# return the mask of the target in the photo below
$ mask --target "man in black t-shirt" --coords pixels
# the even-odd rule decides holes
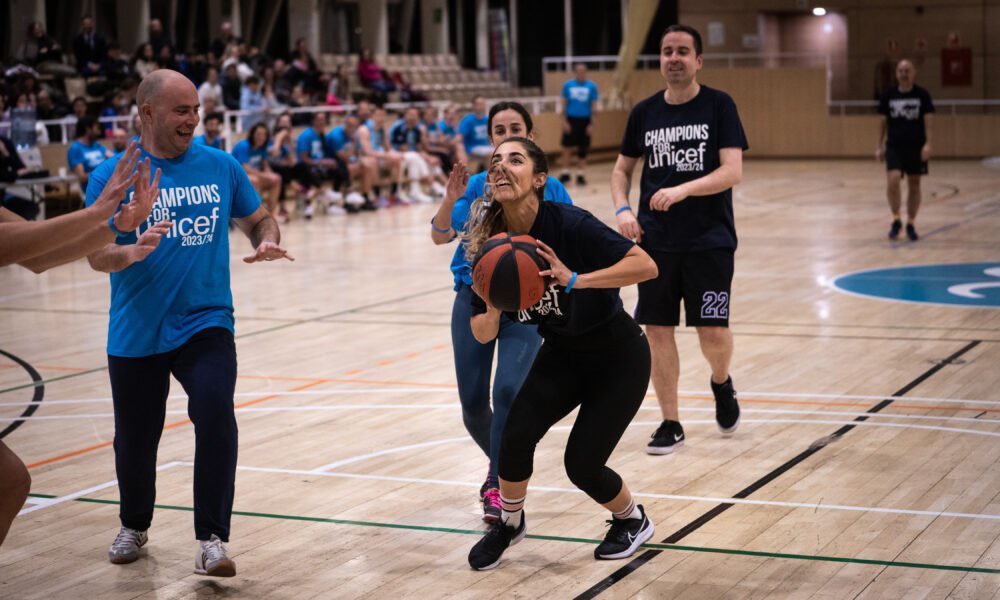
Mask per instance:
[[[888,237],[896,240],[902,227],[900,216],[901,202],[901,180],[904,172],[907,177],[907,216],[906,235],[912,241],[919,239],[915,227],[915,220],[921,201],[920,177],[928,173],[928,163],[931,152],[931,128],[934,106],[928,91],[915,84],[915,69],[911,61],[903,59],[898,63],[896,71],[897,85],[889,88],[880,100],[878,112],[886,117],[882,122],[876,152],[877,161],[885,160],[887,168],[887,196],[893,219]]]
[[[653,356],[652,379],[664,419],[647,448],[649,454],[668,454],[684,442],[684,432],[679,422],[678,401],[679,358],[673,333],[680,320],[680,305],[683,300],[687,325],[696,327],[702,351],[712,369],[711,385],[716,401],[716,421],[722,433],[732,433],[739,424],[739,408],[729,371],[734,341],[728,326],[730,293],[736,245],[731,189],[742,177],[742,153],[748,146],[735,104],[728,94],[699,84],[695,76],[702,66],[700,33],[684,25],[672,25],[661,36],[660,70],[667,88],[638,103],[631,111],[612,178],[612,197],[621,234],[637,241],[658,263],[659,277],[640,284],[636,320],[645,325]],[[640,159],[644,161],[637,215],[627,201],[632,174]]]

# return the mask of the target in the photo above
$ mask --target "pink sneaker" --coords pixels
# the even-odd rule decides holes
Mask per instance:
[[[484,493],[483,504],[483,520],[488,523],[495,523],[499,521],[502,513],[502,509],[499,490],[495,488],[490,488]]]

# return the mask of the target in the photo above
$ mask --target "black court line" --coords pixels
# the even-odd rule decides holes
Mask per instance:
[[[300,325],[307,324],[338,316],[350,314],[370,308],[401,302],[422,296],[429,295],[452,289],[451,286],[444,286],[374,303],[306,319],[298,319],[263,329],[235,336],[236,340]],[[6,393],[30,387],[38,388],[50,383],[106,370],[106,365],[78,372],[48,379],[39,379],[31,383],[0,389],[0,394]]]
[[[0,440],[14,431],[25,422],[24,418],[32,415],[38,408],[44,397],[44,385],[40,374],[29,364],[20,358],[0,349],[0,354],[7,357],[21,366],[31,377],[34,388],[34,392],[31,404],[27,406],[18,419],[12,422],[4,429],[0,433]]]
[[[806,449],[731,497],[739,499],[746,498],[822,449],[858,426],[852,424],[843,426],[831,434],[815,441]],[[576,597],[576,600],[591,599],[610,588],[663,552],[663,550],[647,550],[613,573]],[[893,403],[895,398],[901,397],[981,343],[976,339],[932,367],[888,397],[866,411],[871,414],[878,413]],[[721,503],[664,539],[661,544],[675,544],[732,507],[733,503]],[[859,416],[853,421],[862,422],[867,420],[868,416]]]

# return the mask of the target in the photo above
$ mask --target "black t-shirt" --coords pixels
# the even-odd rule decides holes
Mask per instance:
[[[541,202],[538,213],[529,234],[552,248],[558,258],[572,271],[582,274],[610,267],[622,259],[635,244],[610,228],[584,209],[570,205],[551,202]],[[545,338],[571,337],[589,333],[612,321],[623,308],[618,288],[596,288],[574,289],[567,295],[564,287],[552,282],[537,305],[526,310],[505,313],[511,320],[539,325],[539,333]],[[486,313],[486,303],[477,295],[472,296],[472,315]]]
[[[720,166],[719,149],[733,147],[746,150],[748,145],[735,103],[727,93],[702,85],[697,95],[685,104],[671,105],[664,100],[664,89],[635,105],[630,113],[620,151],[623,156],[645,159],[641,180],[638,220],[644,232],[642,244],[644,248],[672,252],[701,251],[716,248],[736,248],[737,243],[733,213],[731,188],[712,196],[690,197],[670,207],[669,211],[650,211],[649,200],[658,189],[676,186],[709,174]]]
[[[926,114],[936,112],[929,93],[924,89],[916,84],[907,92],[901,92],[897,86],[891,87],[882,97],[879,104],[878,112],[886,116],[888,125],[887,130],[887,145],[923,145],[926,141],[924,118]]]

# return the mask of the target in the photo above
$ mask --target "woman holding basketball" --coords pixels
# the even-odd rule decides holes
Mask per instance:
[[[477,340],[484,343],[498,336],[503,318],[536,324],[544,342],[511,408],[503,431],[498,462],[502,517],[469,552],[469,564],[476,570],[495,568],[506,548],[522,539],[527,531],[523,508],[537,443],[556,422],[580,407],[565,449],[565,470],[573,483],[612,513],[611,528],[594,553],[597,559],[627,558],[652,536],[655,528],[618,474],[605,464],[643,401],[650,378],[650,352],[642,330],[624,310],[618,288],[657,277],[657,265],[644,251],[581,208],[542,201],[549,167],[544,152],[529,139],[514,137],[498,144],[492,157],[488,180],[493,196],[476,202],[469,220],[472,225],[464,238],[468,256],[474,256],[490,236],[505,232],[525,232],[537,240],[540,254],[550,266],[539,274],[550,279],[547,291],[535,306],[505,315],[477,296],[473,298],[471,329]]]
[[[541,342],[534,325],[525,324],[501,317],[498,334],[487,343],[481,345],[473,336],[469,326],[472,292],[471,270],[463,242],[456,250],[451,264],[456,294],[452,312],[451,327],[456,373],[464,424],[474,440],[491,462],[486,480],[480,490],[480,499],[483,503],[484,521],[494,522],[500,518],[501,511],[496,468],[501,436],[508,411],[528,371]],[[455,164],[451,172],[444,199],[432,221],[432,240],[437,244],[446,244],[456,239],[465,227],[472,203],[485,194],[486,172],[469,177],[465,165],[459,162]],[[499,102],[489,110],[488,125],[492,143],[496,145],[511,136],[532,136],[533,123],[530,115],[521,104],[514,102]],[[550,179],[545,187],[545,201],[573,204],[562,184],[556,179]],[[496,375],[493,379],[492,410],[490,400],[490,386],[494,351],[498,352]]]

